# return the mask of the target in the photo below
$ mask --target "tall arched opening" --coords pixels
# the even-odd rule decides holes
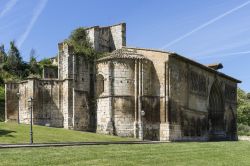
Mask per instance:
[[[224,102],[222,92],[222,90],[220,86],[217,81],[215,81],[211,88],[209,98],[209,102],[208,119],[208,123],[209,139],[212,140],[222,140],[226,137],[224,119],[224,111],[225,113]]]

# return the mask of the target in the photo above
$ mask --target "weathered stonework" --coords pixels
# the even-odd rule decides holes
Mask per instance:
[[[110,52],[114,50],[122,48],[124,46],[126,46],[126,24],[124,23],[120,23],[122,24],[112,25],[114,26],[101,27],[97,26],[93,27],[87,29],[87,32],[89,35],[90,42],[93,44],[93,48],[101,52]]]
[[[44,66],[43,69],[43,78],[47,79],[52,78],[53,79],[57,79],[58,77],[58,70],[57,66]]]
[[[126,48],[126,28],[124,23],[103,28],[98,26],[86,29],[95,50],[109,52],[108,56],[100,59],[93,63],[90,62],[82,56],[76,56],[70,47],[65,43],[60,43],[58,60],[53,62],[58,62],[58,78],[55,71],[49,68],[44,71],[44,79],[31,78],[19,83],[6,83],[6,121],[11,120],[20,123],[30,123],[30,113],[28,101],[31,96],[34,100],[33,109],[33,120],[34,124],[58,127],[77,130],[90,131],[107,134],[153,140],[185,141],[230,140],[237,140],[236,111],[236,92],[239,81],[215,70],[174,53],[140,48]]]

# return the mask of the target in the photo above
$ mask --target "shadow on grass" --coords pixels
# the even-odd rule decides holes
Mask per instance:
[[[10,134],[15,133],[16,133],[16,131],[6,130],[4,130],[0,129],[0,137],[4,136],[7,137],[14,137],[14,136]]]

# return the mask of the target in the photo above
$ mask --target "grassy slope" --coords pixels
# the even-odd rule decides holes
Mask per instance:
[[[197,143],[169,143],[163,144],[141,145],[111,145],[89,146],[69,147],[47,148],[33,148],[11,149],[0,149],[0,165],[14,165],[18,163],[20,165],[102,165],[157,165],[210,165],[250,165],[250,142],[241,141],[239,142],[219,142]]]
[[[49,142],[81,142],[90,141],[88,142],[95,141],[124,141],[135,140],[131,138],[124,138],[93,133],[87,132],[76,131],[63,129],[61,128],[55,128],[40,126],[34,126],[34,142],[36,143]],[[30,130],[29,125],[24,125],[13,123],[6,123],[0,122],[0,144],[9,143],[28,143],[29,141],[29,132]]]

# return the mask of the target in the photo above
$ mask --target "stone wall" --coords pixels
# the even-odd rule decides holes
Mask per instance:
[[[61,101],[60,99],[62,98],[61,89],[62,82],[54,80],[46,80],[30,79],[25,82],[20,83],[19,86],[20,99],[19,104],[20,102],[19,114],[20,118],[20,123],[30,124],[30,105],[27,100],[31,97],[34,99],[33,104],[33,123],[39,125],[43,125],[55,127],[63,127],[63,117],[61,109]]]
[[[62,109],[64,120],[64,128],[69,129],[73,129],[73,86],[73,81],[67,79],[63,81],[62,94],[63,92],[62,103]]]
[[[126,26],[125,22],[120,24],[105,27],[101,27],[97,26],[89,28],[87,28],[87,31],[90,42],[93,44],[93,48],[97,51],[104,52],[110,52],[123,47],[124,46],[126,46]]]
[[[102,85],[100,86],[104,88],[101,90],[97,90],[99,94],[97,102],[97,131],[101,133],[110,133],[115,134],[121,136],[133,136],[134,132],[134,60],[129,59],[127,60],[118,60],[99,63],[97,65],[97,75],[99,75],[101,79],[98,79],[97,85]]]
[[[219,85],[222,95],[222,99],[224,102],[223,106],[225,110],[224,119],[226,121],[224,125],[229,130],[229,126],[234,129],[236,124],[234,121],[236,116],[236,95],[237,83],[234,81],[221,76],[214,71],[212,71],[203,67],[201,68],[198,64],[189,62],[184,59],[177,56],[172,56],[169,60],[170,84],[170,108],[169,112],[170,130],[170,140],[206,140],[210,139],[209,130],[209,121],[208,117],[209,113],[209,101],[211,88],[215,82]],[[235,131],[228,131],[227,130],[226,138],[231,139],[235,139]],[[225,94],[228,94],[229,100],[227,100]],[[227,89],[233,92],[227,92],[226,93]],[[225,86],[229,86],[230,88],[225,88]]]
[[[34,83],[33,79],[29,79],[25,81],[24,81],[19,84],[19,93],[20,97],[19,98],[19,123],[29,124],[30,122],[30,106],[28,102],[29,97],[30,98],[34,98]],[[34,116],[33,117],[34,119]]]
[[[43,78],[48,79],[48,78],[53,79],[57,79],[58,77],[58,67],[56,66],[44,66],[43,69]]]
[[[154,50],[139,48],[127,48],[135,52],[143,55],[149,59],[152,63],[151,67],[146,67],[143,73],[145,73],[143,76],[144,80],[143,85],[143,92],[145,100],[146,116],[151,114],[152,112],[156,113],[155,118],[159,118],[159,121],[154,123],[148,122],[148,130],[146,127],[144,134],[147,134],[143,137],[164,140],[169,140],[169,135],[168,112],[168,67],[167,63],[170,53]],[[152,103],[154,103],[154,107],[152,108]],[[152,134],[148,134],[150,130]],[[151,107],[146,107],[150,105]]]
[[[58,60],[58,70],[59,80],[70,79],[74,78],[73,77],[73,56],[70,56],[73,54],[72,50],[73,49],[69,47],[67,43],[59,43],[58,46],[59,53]]]
[[[98,123],[97,131],[103,133],[109,133],[108,125],[112,120],[113,130],[113,134],[121,136],[139,137],[140,132],[144,134],[144,138],[147,139],[160,140],[160,98],[159,93],[160,89],[158,80],[154,69],[153,63],[147,60],[143,60],[127,59],[116,59],[113,60],[101,62],[97,64],[97,88],[98,95],[97,108],[97,125]],[[145,111],[145,117],[141,117],[141,110]]]
[[[93,75],[94,69],[91,65],[89,61],[83,56],[78,56],[74,55],[70,47],[65,43],[59,44],[59,79],[63,81],[62,86],[62,102],[63,100],[62,109],[64,120],[64,128],[79,130],[87,130],[96,125],[90,125],[91,120],[94,119],[95,113],[91,114],[90,113],[92,106],[89,101],[94,97],[90,93],[94,93],[94,91],[91,91],[91,85],[95,86]]]
[[[33,108],[34,115],[34,121],[33,119],[34,124],[44,125],[48,126],[59,127],[63,127],[63,115],[61,107],[62,107],[61,99],[62,97],[62,90],[61,92],[62,83],[61,81],[51,80],[34,80],[34,109]]]
[[[81,130],[86,131],[90,129],[90,113],[89,100],[89,96],[87,92],[85,91],[74,90],[73,97],[74,95],[73,103],[74,101],[73,105],[74,109],[73,107],[74,114],[73,112],[73,120],[74,130]]]
[[[18,121],[18,112],[19,106],[18,97],[17,93],[19,92],[19,84],[15,83],[8,83],[6,84],[5,85],[5,121]]]
[[[125,46],[126,46],[126,24],[124,23],[122,23],[117,25],[111,26],[110,25],[110,30],[112,38],[111,42],[113,46],[113,50],[119,49]]]

